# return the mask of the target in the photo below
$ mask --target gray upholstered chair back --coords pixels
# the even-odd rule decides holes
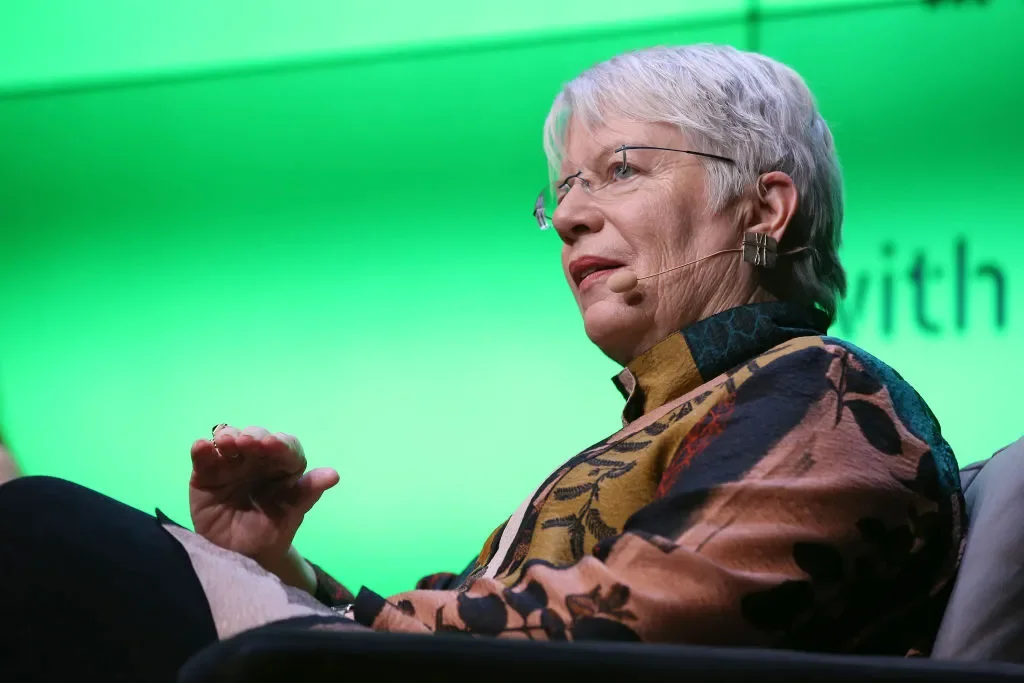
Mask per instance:
[[[961,474],[969,521],[966,547],[959,575],[956,582],[933,649],[933,657],[946,659],[999,660],[1024,662],[1024,438],[994,454],[992,458],[963,468]]]

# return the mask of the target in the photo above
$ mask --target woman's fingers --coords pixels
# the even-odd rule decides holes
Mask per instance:
[[[307,473],[308,485],[314,489],[323,492],[338,484],[340,480],[340,475],[334,468],[326,467],[312,469]]]
[[[241,431],[228,425],[219,425],[213,436],[213,440],[217,451],[223,456],[229,458],[239,458],[241,454],[237,441]]]
[[[241,431],[236,438],[236,444],[239,453],[242,457],[253,458],[261,458],[268,447],[263,443],[264,439],[270,435],[269,431],[261,427],[254,426],[250,426]]]
[[[231,457],[224,455],[211,439],[200,439],[193,443],[191,451],[193,469],[190,481],[192,486],[203,488],[218,487],[240,481],[248,476],[249,464],[249,459],[240,457]]]
[[[256,426],[250,426],[241,431],[240,435],[246,437],[250,437],[254,440],[259,441],[265,437],[270,435],[270,432],[264,428]]]
[[[205,439],[199,439],[192,444],[191,451],[191,456],[194,470],[205,470],[216,463],[218,456],[212,441]]]
[[[226,424],[217,427],[214,437],[217,451],[225,458],[246,460],[252,472],[258,476],[300,475],[305,471],[306,461],[300,441],[292,435],[279,432],[272,435],[266,428],[251,426],[241,430]]]
[[[276,485],[292,486],[298,482],[306,467],[306,459],[300,442],[295,436],[281,432],[272,434],[265,428],[253,426],[240,430],[229,425],[217,425],[211,439],[202,439],[195,442],[192,447],[193,466],[197,472],[208,471],[219,464],[224,475],[232,472],[234,476],[243,476],[276,481]],[[331,475],[318,474],[312,480],[320,492],[337,483],[337,473],[328,469],[336,479],[331,480]]]
[[[320,500],[323,493],[339,483],[340,477],[337,471],[332,468],[325,467],[311,470],[299,479],[297,487],[299,491],[298,503],[304,514]]]
[[[301,444],[295,436],[279,432],[274,434],[266,436],[263,440],[266,449],[265,454],[267,461],[267,466],[275,470],[294,475],[304,473],[307,464]]]
[[[298,438],[292,435],[280,432],[278,432],[272,435],[275,439],[286,445],[292,452],[304,458],[304,450]]]

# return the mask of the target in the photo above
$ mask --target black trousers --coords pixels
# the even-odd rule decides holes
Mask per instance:
[[[63,480],[47,477],[23,477],[0,486],[0,681],[24,683],[41,682],[175,682],[179,669],[192,655],[218,639],[205,595],[183,548],[161,528],[156,518],[94,491]]]

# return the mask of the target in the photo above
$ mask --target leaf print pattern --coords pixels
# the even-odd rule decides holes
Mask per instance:
[[[637,641],[640,637],[624,622],[636,619],[636,615],[626,607],[630,597],[629,588],[622,584],[613,584],[605,592],[599,584],[586,593],[566,595],[564,602],[568,619],[563,618],[556,607],[552,605],[547,592],[540,583],[531,580],[523,590],[517,591],[507,588],[499,596],[495,594],[476,597],[459,594],[456,600],[458,615],[463,627],[457,628],[444,620],[443,607],[435,610],[433,632],[448,633],[457,631],[461,633],[486,636],[496,636],[517,633],[531,639],[541,636],[554,640],[566,640],[571,636],[573,640],[606,639]]]
[[[651,441],[633,441],[625,440],[614,445],[611,450],[614,452],[627,452],[642,451],[650,445]]]
[[[868,395],[872,395],[876,394],[882,390],[882,384],[876,379],[863,370],[854,368],[847,371],[846,376],[846,391],[859,394]]]
[[[556,489],[553,493],[554,499],[560,501],[573,499],[591,491],[595,488],[593,483],[588,483],[570,487]]]
[[[892,419],[885,411],[873,404],[863,400],[846,400],[845,405],[851,411],[856,422],[866,439],[878,450],[889,455],[899,455],[902,451],[901,440]]]
[[[942,525],[928,525],[920,528],[921,534],[914,534],[909,524],[888,528],[881,519],[866,517],[855,522],[867,547],[866,553],[855,557],[848,570],[844,565],[843,553],[839,548],[823,543],[796,543],[792,554],[797,564],[809,577],[805,580],[788,580],[770,589],[745,596],[742,601],[743,615],[752,623],[765,630],[789,632],[798,649],[818,650],[820,641],[836,638],[847,620],[855,619],[865,613],[882,612],[893,603],[927,600],[930,585],[920,580],[931,557],[913,551]],[[909,643],[894,649],[893,654],[912,648]],[[829,617],[841,609],[839,618]],[[929,626],[929,634],[938,625]]]
[[[662,433],[668,428],[668,424],[660,421],[651,423],[651,424],[644,428],[644,433],[650,436],[656,436]]]
[[[460,592],[457,597],[458,614],[468,631],[482,635],[499,635],[507,628],[507,612],[505,608],[505,604],[498,595],[488,595],[476,598]]]
[[[851,393],[865,395],[876,395],[884,389],[881,383],[852,360],[849,352],[843,352],[840,357],[841,374],[837,383],[832,384],[832,390],[837,394],[835,425],[840,423],[844,409],[848,409],[852,414],[863,435],[878,451],[891,455],[900,455],[902,451],[901,437],[895,425],[894,419],[884,409],[869,401],[862,399],[847,399],[846,394]]]
[[[587,531],[599,541],[617,534],[618,530],[605,522],[595,504],[600,500],[600,484],[605,480],[619,478],[629,473],[636,465],[635,461],[622,461],[598,457],[592,457],[586,461],[588,466],[592,466],[588,473],[592,480],[586,483],[570,486],[555,488],[550,496],[557,501],[567,501],[585,497],[577,512],[547,520],[541,523],[541,529],[566,528],[572,557],[577,559],[583,556],[585,552]],[[630,452],[628,447],[624,452]]]
[[[547,604],[548,600],[546,591],[541,584],[535,581],[530,581],[524,590],[520,591],[514,591],[510,589],[506,589],[503,593],[508,604],[525,620],[536,610],[544,608]]]
[[[846,345],[805,334],[806,325],[773,322],[782,306],[734,316],[742,330],[710,326],[700,343],[762,350],[747,356],[690,349],[691,354],[728,367],[701,386],[691,386],[655,420],[605,439],[566,462],[541,485],[522,510],[511,545],[506,538],[492,563],[479,565],[451,590],[409,591],[376,603],[362,595],[366,624],[387,631],[447,632],[557,640],[613,639],[775,647],[816,651],[904,654],[911,648],[925,653],[964,538],[956,516],[963,500],[945,473],[955,466],[930,413],[911,387]]]
[[[602,540],[606,538],[614,536],[617,532],[617,530],[604,522],[597,508],[592,508],[586,512],[585,522],[587,529],[593,535],[597,538]]]
[[[702,418],[684,438],[661,480],[656,493],[658,497],[665,497],[685,470],[698,455],[702,453],[710,442],[724,431],[726,421],[732,410],[732,400],[730,396],[717,405]]]
[[[576,515],[571,515],[564,517],[551,519],[546,521],[542,524],[542,528],[546,529],[564,527],[571,527],[577,518]]]
[[[566,640],[566,626],[564,622],[557,612],[549,609],[544,609],[541,611],[540,624],[545,634],[550,640],[557,641]]]
[[[843,555],[833,547],[827,544],[810,542],[801,542],[794,545],[793,556],[798,567],[816,581],[831,582],[838,581],[843,578]]]
[[[603,596],[601,586],[595,586],[589,593],[579,594],[571,594],[566,597],[566,606],[574,621],[582,617],[590,617],[605,615],[621,620],[637,618],[634,614],[624,607],[628,601],[630,592],[628,587],[622,584],[613,584]]]

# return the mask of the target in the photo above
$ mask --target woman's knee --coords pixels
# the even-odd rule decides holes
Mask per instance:
[[[47,538],[55,542],[60,538],[73,545],[108,534],[150,535],[156,527],[153,517],[89,488],[61,478],[49,476],[24,476],[0,485],[0,532],[8,540],[14,537]]]
[[[5,482],[0,485],[0,511],[7,511],[11,508],[22,510],[26,506],[37,506],[73,496],[77,497],[93,495],[102,495],[65,479],[42,475],[18,477]]]

